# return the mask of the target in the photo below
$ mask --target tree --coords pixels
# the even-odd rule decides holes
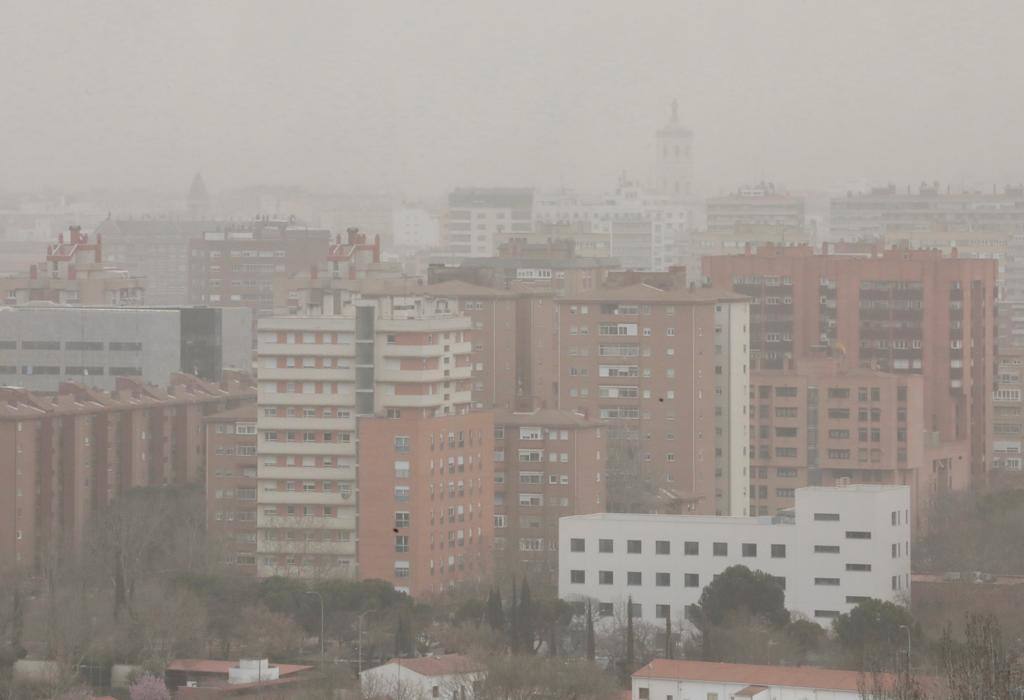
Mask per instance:
[[[592,663],[595,659],[595,636],[592,603],[588,600],[586,611],[586,629],[585,633],[586,637],[586,659]]]
[[[626,683],[635,669],[635,641],[633,625],[633,603],[630,595],[627,602],[626,621],[625,657],[623,662],[622,673],[623,683]]]
[[[488,623],[492,630],[496,632],[504,632],[505,626],[505,619],[501,596],[500,587],[496,586],[490,591],[487,602],[486,617]]]
[[[535,700],[539,698],[554,698],[570,700],[610,700],[617,695],[614,679],[599,667],[589,662],[565,657],[543,657],[516,655],[496,655],[486,659],[486,673],[478,690],[471,695],[478,700]],[[443,687],[441,696],[455,696]]]
[[[516,640],[516,649],[522,653],[532,653],[535,649],[534,644],[536,636],[536,611],[531,595],[528,581],[524,575],[520,589],[520,600],[518,608],[519,633]]]
[[[770,575],[761,571],[753,571],[743,565],[735,565],[728,568],[705,587],[694,613],[694,622],[703,630],[708,625],[722,624],[729,614],[744,611],[753,616],[762,618],[773,626],[782,626],[789,622],[790,616],[784,605],[784,592],[780,584]]]
[[[671,617],[666,614],[665,639],[665,649],[664,654],[666,659],[674,659],[674,644],[671,621]]]
[[[833,630],[850,663],[863,668],[891,659],[905,650],[908,631],[914,629],[913,621],[908,609],[890,602],[877,599],[870,599],[860,603],[849,612],[841,615],[833,621]]]
[[[300,626],[287,616],[282,614],[273,612],[263,606],[249,606],[242,611],[243,621],[238,630],[238,643],[241,653],[248,657],[277,659],[294,657],[301,649],[304,633]]]
[[[163,680],[153,675],[147,674],[141,676],[129,686],[129,695],[131,700],[170,700],[171,696]]]
[[[940,643],[940,656],[950,696],[953,700],[1007,699],[1017,697],[1024,678],[1024,670],[1018,656],[1009,652],[1005,646],[999,624],[994,617],[969,614],[966,621],[963,641],[954,639],[949,628],[945,630]]]

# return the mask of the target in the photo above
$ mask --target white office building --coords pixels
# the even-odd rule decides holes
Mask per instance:
[[[599,615],[612,615],[632,597],[634,616],[655,624],[663,624],[665,616],[682,622],[687,607],[697,603],[704,587],[717,575],[732,565],[743,565],[776,576],[784,588],[787,608],[823,625],[870,597],[901,603],[909,601],[910,563],[910,490],[906,486],[854,485],[845,487],[810,487],[797,489],[795,509],[787,514],[763,517],[696,516],[607,513],[561,518],[559,530],[559,597],[569,601],[592,600]]]

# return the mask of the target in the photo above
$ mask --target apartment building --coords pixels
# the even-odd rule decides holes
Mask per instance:
[[[707,229],[709,233],[725,235],[746,232],[755,235],[768,232],[780,237],[788,233],[798,240],[805,236],[805,208],[803,198],[777,189],[773,183],[762,182],[758,185],[743,187],[725,196],[709,198],[706,205]]]
[[[116,219],[108,217],[95,228],[94,235],[98,241],[102,236],[104,260],[118,267],[129,271],[145,280],[145,302],[152,305],[180,305],[188,303],[187,283],[189,272],[188,244],[191,239],[201,237],[204,232],[220,230],[226,223],[212,220],[162,218]]]
[[[11,307],[36,301],[69,304],[121,306],[140,306],[145,299],[146,279],[106,263],[103,257],[102,237],[98,235],[92,239],[77,226],[70,226],[66,242],[63,233],[59,234],[57,244],[48,246],[45,262],[30,266],[28,274],[0,275],[0,303]]]
[[[274,276],[289,276],[323,262],[331,246],[330,230],[296,225],[292,222],[261,219],[249,224],[206,232],[188,242],[188,299],[190,304],[198,304],[250,308],[255,318],[271,315],[274,307]]]
[[[662,627],[670,617],[677,629],[684,627],[687,608],[698,603],[704,587],[731,565],[741,565],[775,576],[784,590],[786,608],[826,627],[859,603],[872,598],[901,603],[910,601],[910,492],[905,486],[856,485],[843,488],[813,487],[797,489],[795,509],[787,515],[772,517],[724,517],[606,513],[562,518],[559,536],[559,598],[572,602],[592,600],[599,616],[612,616],[632,599],[634,617]]]
[[[209,542],[214,546],[228,567],[239,574],[253,576],[256,572],[257,505],[256,500],[257,452],[256,428],[257,408],[254,402],[248,402],[233,409],[206,416],[205,421],[207,534]]]
[[[790,247],[767,247],[740,255],[703,258],[703,272],[712,284],[751,297],[750,345],[752,366],[763,369],[781,369],[789,358],[808,357],[829,348],[844,355],[852,366],[902,374],[921,374],[924,379],[924,427],[944,441],[969,440],[972,475],[979,476],[991,468],[992,390],[994,383],[996,328],[996,261],[943,256],[939,251],[888,250],[861,256],[820,254],[805,246]]]
[[[467,414],[471,406],[471,320],[458,313],[453,300],[399,294],[371,299],[351,299],[328,314],[266,318],[259,321],[258,511],[258,575],[356,576],[356,469],[359,462],[356,417],[365,416],[400,417],[407,413],[430,418]]]
[[[993,468],[1011,471],[1021,471],[1024,465],[1024,404],[1024,350],[1012,348],[1005,350],[1001,347],[997,367],[997,382],[993,395]]]
[[[365,417],[358,418],[359,472],[358,564],[360,577],[387,580],[398,590],[417,597],[435,595],[467,583],[489,584],[491,580],[494,521],[493,415],[485,412],[434,417],[403,410],[397,418]]]
[[[687,513],[747,515],[749,471],[748,439],[749,421],[748,314],[747,299],[730,292],[707,288],[667,289],[638,284],[557,298],[558,346],[558,408],[575,411],[608,424],[609,444],[615,446],[616,457],[609,462],[609,499],[614,509],[650,508],[649,502],[667,499]],[[633,493],[647,485],[654,486],[651,493]]]
[[[967,441],[944,443],[926,431],[924,423],[924,381],[921,375],[891,373],[852,367],[841,357],[797,360],[790,368],[781,370],[754,370],[751,375],[750,437],[751,481],[750,495],[751,515],[772,515],[792,507],[797,489],[806,485],[831,486],[855,483],[908,485],[917,526],[921,525],[935,497],[950,490],[965,488],[970,477]]]
[[[36,569],[50,556],[79,546],[90,516],[127,489],[171,483],[180,484],[197,482],[205,467],[206,448],[203,417],[255,401],[255,388],[247,375],[228,373],[220,385],[182,374],[173,375],[167,388],[149,385],[136,379],[121,376],[114,391],[108,393],[70,382],[63,383],[55,395],[45,395],[18,388],[0,387],[0,481],[11,486],[0,491],[0,560]]]
[[[497,411],[494,418],[494,548],[495,564],[502,575],[531,575],[532,580],[542,580],[554,584],[557,579],[557,562],[558,523],[561,517],[605,511],[607,504],[605,467],[608,457],[607,430],[602,423],[571,412],[552,409],[539,409],[525,412]]]
[[[528,188],[457,188],[449,194],[443,242],[446,249],[451,255],[471,257],[490,257],[497,253],[499,245],[511,237],[520,236],[532,230],[534,192]]]
[[[903,193],[893,185],[833,198],[830,203],[830,235],[832,239],[856,240],[862,238],[882,239],[896,232],[956,230],[979,232],[1020,232],[1024,227],[1024,186],[1007,186],[1000,192],[993,188],[991,193],[976,191],[954,191],[948,186],[943,190],[938,182],[920,184],[915,193],[909,185]]]
[[[72,381],[107,390],[113,390],[121,378],[138,378],[147,383],[160,384],[173,372],[193,374],[207,381],[219,382],[226,368],[249,369],[251,365],[252,327],[250,310],[242,308],[66,306],[31,304],[0,309],[0,383],[23,387],[32,391],[55,392],[63,382]]]

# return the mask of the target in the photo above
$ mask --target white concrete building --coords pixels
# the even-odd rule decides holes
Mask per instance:
[[[791,667],[708,662],[700,661],[655,659],[632,675],[632,700],[861,700],[859,685],[864,680],[860,672],[809,667]],[[883,677],[880,681],[884,684],[889,678]]]
[[[413,658],[395,658],[380,666],[363,671],[360,676],[360,684],[364,697],[388,697],[400,700],[414,700],[440,698],[444,700],[471,700],[477,695],[484,677],[483,667],[468,657],[456,654],[438,656]]]
[[[448,253],[455,256],[476,257],[494,257],[498,252],[499,246],[511,238],[527,236],[533,229],[534,192],[529,188],[457,188],[449,194],[444,243]]]
[[[394,248],[413,251],[423,250],[437,247],[440,243],[440,222],[438,216],[425,208],[416,206],[403,206],[394,210],[392,214],[392,243]]]
[[[631,597],[636,617],[660,625],[668,615],[682,624],[687,607],[697,603],[704,587],[729,566],[742,565],[776,576],[784,587],[787,608],[827,627],[834,618],[870,597],[904,603],[909,596],[910,568],[910,490],[907,486],[854,485],[845,487],[809,487],[796,490],[796,505],[792,514],[770,517],[691,516],[608,513],[561,518],[559,530],[559,597],[568,601],[593,600],[600,615],[611,615]]]

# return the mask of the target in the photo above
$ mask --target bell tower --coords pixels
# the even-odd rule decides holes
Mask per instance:
[[[680,124],[678,100],[673,100],[670,118],[667,124],[656,132],[656,151],[653,189],[662,194],[677,197],[689,197],[692,193],[692,149],[693,135],[691,131]]]

